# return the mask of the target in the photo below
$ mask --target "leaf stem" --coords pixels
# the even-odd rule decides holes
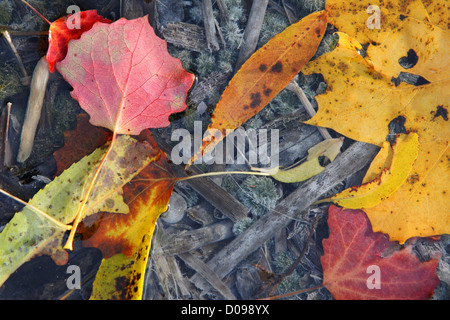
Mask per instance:
[[[51,22],[40,13],[33,7],[27,2],[25,0],[21,0],[21,2],[28,6],[30,8],[37,14],[45,21],[50,25],[52,24]]]
[[[186,177],[177,178],[177,181],[184,181],[196,178],[200,178],[214,176],[232,174],[238,174],[253,175],[268,176],[272,176],[268,173],[264,172],[258,172],[238,171],[224,171],[222,172],[214,172],[204,173]]]
[[[323,286],[322,282],[321,284],[314,286],[310,288],[301,289],[297,291],[284,294],[275,296],[272,296],[264,298],[258,299],[261,300],[272,300],[279,299],[283,298],[288,297],[299,294],[313,291],[317,290],[323,287]]]
[[[117,135],[114,131],[111,142],[107,150],[97,168],[89,184],[80,206],[78,209],[75,219],[72,225],[72,228],[64,248],[65,249],[73,250],[73,242],[76,230],[79,224],[84,217],[85,207],[91,193],[96,183],[102,169],[113,147],[116,140]]]
[[[68,230],[72,229],[73,228],[69,225],[64,224],[61,222],[52,217],[45,212],[38,208],[32,205],[13,195],[1,189],[0,188],[0,193],[1,193],[7,196],[24,205],[42,217],[46,219],[63,229]]]

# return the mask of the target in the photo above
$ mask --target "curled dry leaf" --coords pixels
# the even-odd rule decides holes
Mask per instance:
[[[275,179],[281,182],[288,183],[294,183],[304,181],[322,172],[326,168],[320,164],[319,157],[323,156],[332,162],[339,153],[343,142],[343,138],[337,138],[335,139],[328,139],[323,141],[312,147],[308,151],[308,155],[305,162],[292,168],[284,169],[277,167],[270,169],[260,169],[254,168],[252,169],[269,174]]]

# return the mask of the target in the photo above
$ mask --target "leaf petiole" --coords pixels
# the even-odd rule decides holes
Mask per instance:
[[[52,24],[51,22],[40,13],[33,7],[27,2],[23,0],[21,0],[21,2],[28,6],[30,8],[37,14],[45,21],[50,25]]]
[[[1,193],[11,198],[24,205],[42,217],[48,220],[54,224],[62,229],[69,230],[73,228],[69,225],[64,224],[57,220],[52,217],[45,212],[34,206],[11,194],[1,189],[0,188],[0,193]]]
[[[232,174],[256,175],[265,176],[271,176],[270,172],[255,172],[249,171],[251,172],[245,171],[225,171],[221,172],[212,172],[204,173],[186,177],[177,178],[177,181],[184,181],[196,178],[201,178],[206,177],[223,175]]]
[[[116,131],[114,132],[109,146],[107,150],[97,168],[90,182],[81,204],[78,210],[70,232],[69,236],[64,247],[66,249],[73,250],[73,242],[76,230],[79,224],[84,217],[84,209],[91,193],[95,185],[106,160],[111,152],[117,137]]]

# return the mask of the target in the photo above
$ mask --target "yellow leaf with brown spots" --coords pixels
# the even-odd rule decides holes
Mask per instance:
[[[287,86],[303,67],[314,55],[325,32],[327,21],[326,14],[323,10],[309,15],[298,22],[290,26],[270,40],[245,62],[229,83],[215,109],[212,120],[204,136],[202,148],[191,160],[192,163],[211,150],[227,135],[244,123],[260,111],[283,89]]]
[[[142,298],[145,272],[147,264],[146,264],[149,254],[152,236],[146,233],[142,239],[137,251],[130,257],[120,253],[108,258],[102,260],[99,270],[96,275],[93,285],[93,291],[89,300],[141,300]]]
[[[371,221],[374,231],[381,231],[389,234],[392,240],[404,241],[413,236],[427,236],[450,233],[450,207],[448,199],[448,183],[450,176],[450,164],[448,112],[450,97],[450,58],[450,35],[448,30],[447,5],[444,1],[333,1],[326,3],[330,23],[339,30],[339,43],[334,50],[309,63],[302,71],[307,74],[318,73],[322,74],[327,85],[325,93],[316,97],[319,106],[317,114],[306,123],[331,128],[352,139],[382,146],[389,132],[388,124],[397,119],[403,119],[406,132],[416,132],[419,137],[419,149],[417,158],[406,181],[391,196],[374,207],[365,210]],[[380,29],[369,29],[366,23],[371,14],[366,12],[370,4],[380,7],[381,17]],[[406,72],[422,80],[416,85],[399,81]],[[361,57],[357,42],[366,45],[366,55]],[[375,167],[390,161],[378,158]],[[372,169],[366,180],[374,179]]]

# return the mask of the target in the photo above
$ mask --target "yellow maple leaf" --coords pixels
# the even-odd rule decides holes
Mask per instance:
[[[388,124],[399,116],[405,119],[404,127],[409,132],[416,132],[419,137],[419,149],[417,158],[405,183],[390,197],[374,207],[366,210],[375,231],[387,232],[392,239],[402,242],[413,236],[428,236],[450,232],[448,191],[450,150],[449,145],[450,127],[448,123],[448,110],[450,98],[450,79],[449,75],[450,37],[448,30],[447,10],[444,2],[428,1],[424,4],[420,1],[360,1],[356,4],[345,1],[327,1],[329,22],[348,34],[339,32],[339,42],[336,49],[309,63],[303,70],[304,74],[321,73],[327,84],[327,92],[316,97],[319,107],[318,114],[306,123],[331,128],[350,138],[382,146],[388,134]],[[380,29],[369,29],[366,24],[369,15],[366,10],[371,4],[380,7],[381,17]],[[403,82],[399,84],[394,81],[403,72],[423,77],[428,83],[416,86]],[[398,62],[410,55],[416,58],[409,67]],[[358,42],[368,46],[365,58],[360,55]]]

